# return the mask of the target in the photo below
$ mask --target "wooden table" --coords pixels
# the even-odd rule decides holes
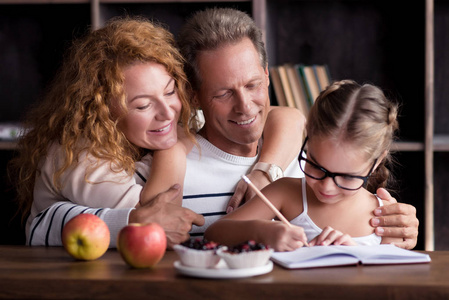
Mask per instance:
[[[43,298],[48,299],[296,299],[449,299],[449,251],[428,252],[433,260],[430,264],[374,266],[354,266],[301,270],[287,270],[275,265],[273,271],[267,274],[249,278],[237,279],[202,279],[179,276],[173,266],[173,262],[178,259],[176,253],[169,251],[154,270],[147,269],[141,270],[129,268],[122,260],[117,251],[110,250],[98,260],[89,262],[75,261],[61,247],[0,246],[0,298],[27,299]]]

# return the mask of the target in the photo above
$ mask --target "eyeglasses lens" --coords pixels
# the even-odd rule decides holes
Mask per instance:
[[[350,176],[340,175],[329,176],[332,177],[336,185],[344,189],[353,190],[358,189],[363,186],[364,180],[360,178]],[[317,166],[305,159],[301,159],[300,163],[300,167],[304,174],[312,178],[317,180],[321,180],[330,175],[323,169]]]

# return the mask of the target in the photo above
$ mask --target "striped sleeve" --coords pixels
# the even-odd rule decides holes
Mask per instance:
[[[114,209],[106,208],[91,208],[71,203],[72,202],[57,202],[36,216],[32,221],[27,238],[27,245],[34,246],[62,246],[61,232],[64,226],[69,220],[78,215],[84,213],[94,214],[101,218],[108,225],[110,232],[110,248],[116,248],[116,239],[119,231],[128,224],[129,214],[133,208]]]

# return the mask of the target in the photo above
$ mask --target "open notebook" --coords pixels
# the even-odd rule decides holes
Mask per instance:
[[[367,265],[392,264],[430,263],[430,255],[400,248],[393,245],[379,245],[377,246],[325,246],[303,247],[290,252],[274,252],[271,257],[274,262],[286,268],[291,269],[310,268],[362,264]]]

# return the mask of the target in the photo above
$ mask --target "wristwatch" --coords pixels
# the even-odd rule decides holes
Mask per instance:
[[[259,170],[267,174],[268,178],[272,182],[285,176],[282,169],[278,166],[277,165],[263,162],[259,162],[257,163],[256,163],[252,170]]]

